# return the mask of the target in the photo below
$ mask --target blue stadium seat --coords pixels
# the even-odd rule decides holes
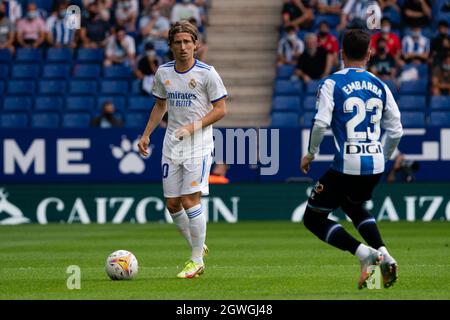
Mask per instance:
[[[101,70],[101,66],[100,65],[86,64],[79,64],[74,66],[73,75],[76,78],[87,78],[96,79],[100,77]]]
[[[430,100],[430,108],[433,109],[450,109],[450,96],[432,96]]]
[[[311,111],[316,109],[316,105],[317,97],[311,95],[306,97],[305,98],[303,102],[303,110],[311,110]]]
[[[47,51],[47,57],[46,61],[48,62],[55,63],[71,63],[72,59],[72,50],[69,48],[49,48]]]
[[[302,83],[301,81],[281,80],[276,80],[275,84],[274,93],[275,95],[279,96],[283,96],[292,95],[297,96],[301,95],[302,91]]]
[[[0,49],[0,63],[5,63],[9,64],[12,60],[12,55],[9,49]]]
[[[26,64],[16,64],[12,65],[11,77],[13,78],[30,79],[37,79],[40,73],[40,66],[38,65]]]
[[[91,112],[95,110],[95,98],[91,96],[69,96],[67,97],[66,98],[66,110],[75,111],[87,111]]]
[[[139,95],[142,94],[142,89],[141,91],[142,84],[142,80],[136,79],[132,81],[131,86],[131,93],[135,95]]]
[[[275,112],[273,113],[272,114],[272,118],[271,127],[276,128],[294,128],[299,127],[298,114],[293,112]]]
[[[70,65],[56,64],[46,64],[48,65],[44,65],[42,74],[43,78],[50,79],[67,79],[70,75],[70,69],[71,69]]]
[[[137,96],[132,96],[128,98],[128,109],[133,110],[139,110],[150,111],[153,107],[155,102],[155,98],[151,96],[141,96],[143,97]]]
[[[149,113],[147,112],[127,112],[125,115],[125,121],[124,126],[128,128],[139,128],[141,129],[145,127],[148,121],[149,117]]]
[[[53,112],[40,112],[32,114],[31,119],[31,127],[34,128],[58,128],[60,125],[60,117],[59,113]]]
[[[278,66],[277,69],[276,75],[277,79],[289,79],[294,73],[295,69],[295,65],[280,65],[282,66]]]
[[[46,11],[47,11],[48,15],[51,13],[55,2],[54,0],[33,0],[27,2],[31,2],[35,3],[38,8],[43,9]]]
[[[31,97],[15,96],[6,96],[3,101],[3,110],[10,111],[27,111],[31,110],[33,102]]]
[[[450,128],[450,114],[447,110],[447,112],[441,111],[432,111],[430,114],[430,119],[429,124],[430,126],[434,126],[445,127]]]
[[[40,111],[62,111],[64,103],[63,99],[62,97],[52,96],[40,96],[35,98],[35,102],[34,109]]]
[[[100,83],[100,91],[102,94],[113,95],[127,95],[129,91],[128,85],[128,81],[118,80],[120,81],[102,80]]]
[[[6,65],[0,64],[0,79],[7,79],[9,76],[9,65]]]
[[[69,84],[69,92],[72,94],[78,94],[95,95],[97,92],[98,87],[97,82],[98,81],[92,80],[71,80]]]
[[[77,63],[99,63],[103,62],[104,58],[104,51],[103,49],[83,48],[79,48],[77,52]]]
[[[22,95],[32,95],[34,94],[36,90],[36,86],[35,81],[27,80],[22,81],[16,80],[12,80],[8,82],[7,87],[7,93],[13,95],[17,94],[17,95],[21,94]]]
[[[315,112],[305,112],[301,118],[301,125],[310,128],[312,126],[312,122],[314,118],[315,114]]]
[[[394,97],[397,97],[398,93],[398,91],[399,91],[396,83],[394,82],[396,81],[390,80],[386,80],[384,81],[387,86],[391,91]]]
[[[424,95],[427,93],[427,88],[428,84],[426,78],[421,80],[407,81],[401,82],[399,93],[402,94]]]
[[[300,110],[300,105],[301,101],[300,97],[296,96],[275,96],[273,100],[273,105],[272,110],[274,113],[279,112],[294,112],[298,113]]]
[[[310,80],[306,85],[306,93],[309,95],[315,95],[317,94],[317,90],[320,82],[320,80]]]
[[[39,94],[54,95],[61,95],[65,94],[66,88],[66,82],[64,81],[52,80],[40,80],[38,83],[38,92]]]
[[[88,113],[67,113],[63,115],[62,122],[62,127],[67,128],[85,128],[89,127],[91,119],[91,115]]]
[[[426,108],[426,97],[424,96],[404,95],[401,95],[398,101],[398,105],[400,110],[425,110]]]
[[[123,65],[112,65],[114,66],[105,67],[103,70],[103,76],[106,78],[119,78],[128,79],[131,75],[131,70],[130,68]]]
[[[42,49],[20,48],[16,49],[16,54],[15,58],[16,62],[40,63],[42,59]]]
[[[102,96],[104,95],[97,97],[97,109],[100,110],[105,102],[112,102],[115,107],[116,110],[120,110],[122,111],[126,109],[127,107],[127,100],[125,97],[121,96]]]
[[[5,129],[6,128],[12,128],[10,129],[19,128],[24,128],[28,127],[28,115],[25,113],[18,113],[14,112],[14,113],[10,112],[12,113],[6,113],[0,114],[0,127]]]
[[[5,86],[6,88],[5,82],[1,81],[0,82],[0,99],[2,98],[5,91]]]
[[[402,112],[401,115],[401,120],[403,127],[410,128],[412,127],[417,128],[421,128],[425,127],[425,114],[422,112]]]
[[[334,29],[340,22],[340,16],[338,15],[327,15],[317,14],[314,20],[313,29],[318,29],[320,23],[323,21],[327,22],[330,28],[330,29]]]

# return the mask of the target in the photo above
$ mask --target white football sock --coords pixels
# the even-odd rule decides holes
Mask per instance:
[[[203,264],[203,246],[205,242],[206,232],[206,220],[202,208],[201,203],[195,206],[186,210],[187,215],[189,219],[189,223],[191,239],[192,254],[191,259],[196,263]]]
[[[186,215],[184,208],[180,211],[175,213],[170,213],[173,221],[180,233],[181,233],[188,243],[190,247],[192,247],[191,242],[191,237],[190,233],[189,220],[187,214]]]
[[[355,257],[356,255],[359,259],[361,261],[365,259],[369,256],[371,252],[371,248],[366,245],[362,243],[358,246],[358,247],[355,253]]]

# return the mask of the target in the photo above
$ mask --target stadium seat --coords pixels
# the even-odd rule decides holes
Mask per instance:
[[[2,98],[5,91],[5,86],[6,88],[5,82],[1,81],[0,82],[0,99]]]
[[[87,111],[91,112],[95,110],[95,98],[91,96],[69,96],[67,97],[66,98],[66,110],[73,111]]]
[[[66,82],[64,81],[50,80],[40,80],[38,83],[38,93],[40,94],[53,95],[60,95],[65,94],[66,88]]]
[[[131,75],[131,69],[128,67],[121,65],[112,65],[114,66],[105,67],[103,70],[103,76],[106,78],[122,78],[126,79],[130,77]]]
[[[450,114],[447,110],[447,112],[441,111],[432,111],[430,114],[430,119],[429,124],[430,126],[434,126],[445,127],[450,128]]]
[[[40,63],[42,59],[42,49],[21,48],[17,48],[15,58],[16,62],[39,63]]]
[[[100,65],[86,64],[76,64],[73,71],[73,76],[76,78],[87,78],[96,79],[100,77],[101,70],[101,66]]]
[[[295,112],[298,114],[300,110],[300,105],[301,101],[300,97],[296,96],[275,96],[273,100],[273,105],[272,110],[274,113],[281,112]]]
[[[38,112],[40,113],[36,113],[32,114],[31,119],[31,127],[34,128],[58,128],[60,125],[60,116],[58,113],[54,112]]]
[[[0,63],[4,63],[9,64],[12,60],[12,55],[9,49],[0,49]]]
[[[298,114],[293,112],[275,112],[272,114],[272,118],[271,127],[276,128],[294,128],[299,127]]]
[[[122,111],[126,109],[127,107],[127,100],[125,97],[121,96],[99,96],[97,100],[97,109],[100,110],[105,102],[112,102],[116,110],[120,110]]]
[[[40,111],[62,111],[64,103],[63,99],[62,97],[52,96],[40,96],[35,98],[34,109]]]
[[[7,79],[9,76],[9,65],[6,65],[0,64],[0,79]]]
[[[316,109],[316,105],[317,97],[315,96],[309,95],[311,96],[306,96],[303,101],[303,110],[309,110],[311,111]]]
[[[141,96],[143,97],[137,96],[132,96],[128,98],[128,109],[131,110],[137,110],[150,111],[153,107],[155,102],[155,98],[150,96]]]
[[[91,119],[91,115],[88,113],[67,113],[63,115],[62,122],[62,127],[65,128],[85,128],[89,127]]]
[[[98,81],[92,80],[71,80],[69,83],[69,93],[74,94],[78,94],[95,95],[97,92],[98,87],[97,82]]]
[[[36,86],[35,81],[27,80],[19,81],[21,80],[10,80],[12,81],[8,81],[7,88],[7,93],[11,95],[32,95],[34,94],[36,90]]]
[[[280,96],[287,96],[289,95],[298,96],[302,94],[302,83],[301,81],[281,80],[276,80],[275,84],[274,93],[275,95]]]
[[[425,110],[426,106],[426,97],[424,96],[404,95],[401,95],[398,101],[398,105],[400,110]]]
[[[40,71],[40,66],[38,65],[26,64],[14,64],[13,66],[12,64],[11,76],[12,78],[29,79],[34,79],[38,78]]]
[[[50,14],[52,11],[55,1],[53,0],[32,0],[33,4],[34,2],[38,8],[43,9],[50,15]],[[29,2],[31,2],[30,0]]]
[[[131,86],[131,93],[135,95],[139,95],[142,94],[142,89],[141,91],[142,84],[142,80],[136,79],[132,81]]]
[[[12,113],[6,113],[0,114],[0,127],[6,129],[4,128],[9,128],[13,129],[18,128],[24,128],[28,127],[28,115],[25,113],[14,113],[10,112]]]
[[[427,88],[428,84],[426,78],[421,80],[407,81],[401,82],[399,93],[402,94],[423,95],[427,94]]]
[[[3,102],[3,110],[10,111],[27,111],[31,110],[33,102],[32,103],[32,98],[28,97],[18,96],[5,96]]]
[[[300,120],[302,126],[310,128],[312,125],[312,120],[314,119],[315,113],[316,112],[305,112],[301,118],[301,122]]]
[[[398,88],[396,82],[392,80],[384,80],[385,83],[392,93],[394,97],[397,97],[399,89],[398,91]]]
[[[127,112],[125,115],[125,121],[124,126],[127,128],[138,128],[140,129],[145,128],[149,118],[149,113],[147,112]]]
[[[294,73],[295,69],[295,65],[282,65],[277,67],[277,71],[276,75],[277,79],[289,79]]]
[[[46,60],[47,62],[56,63],[71,63],[72,59],[72,50],[69,48],[49,48],[47,52],[47,56]]]
[[[120,81],[102,80],[100,83],[100,91],[102,94],[113,95],[127,95],[129,91],[128,85],[128,81]]]
[[[433,109],[450,109],[450,96],[432,96],[430,100],[430,108]]]
[[[330,29],[334,29],[340,22],[340,17],[337,15],[330,15],[332,14],[327,15],[317,14],[314,20],[313,29],[318,29],[319,26],[322,21],[323,21],[327,22],[330,28]]]
[[[403,127],[410,128],[412,127],[417,128],[423,128],[425,125],[425,116],[423,112],[402,112],[401,115],[401,120]]]
[[[317,94],[318,86],[319,86],[320,80],[310,80],[306,85],[306,93],[309,95],[315,95]]]
[[[104,58],[104,53],[103,49],[84,48],[80,48],[77,52],[77,63],[99,63],[103,62]]]
[[[70,75],[70,69],[71,69],[70,65],[56,64],[46,64],[48,65],[44,65],[42,74],[43,78],[50,79],[67,79]]]

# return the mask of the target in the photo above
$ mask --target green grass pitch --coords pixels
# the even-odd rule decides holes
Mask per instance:
[[[358,290],[356,286],[359,273],[359,264],[354,256],[324,244],[307,231],[302,224],[286,222],[241,222],[237,224],[209,223],[207,242],[211,253],[206,259],[206,273],[198,279],[176,279],[176,274],[189,256],[188,247],[173,225],[153,223],[142,225],[129,224],[115,225],[72,225],[56,224],[44,226],[36,225],[4,226],[0,227],[0,299],[162,299],[166,300],[197,299],[281,299],[285,300],[312,299],[450,299],[450,226],[449,222],[409,223],[405,222],[379,223],[379,227],[391,253],[400,262],[399,281],[391,289],[369,290]],[[136,278],[130,281],[111,281],[104,272],[104,265],[107,254],[119,249],[125,249],[133,252],[139,260],[139,272]],[[70,265],[78,265],[81,269],[81,290],[67,290],[66,281],[69,276],[65,269]],[[342,223],[354,235],[353,225]]]

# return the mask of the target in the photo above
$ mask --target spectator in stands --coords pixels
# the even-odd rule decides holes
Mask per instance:
[[[370,59],[369,64],[369,71],[378,77],[383,80],[391,80],[395,82],[397,73],[396,64],[394,57],[388,53],[388,45],[387,41],[383,38],[379,38],[377,42],[376,54]]]
[[[430,43],[429,39],[422,35],[421,28],[416,26],[411,29],[411,33],[403,38],[402,43],[402,47],[403,59],[406,63],[419,64],[426,63],[428,59],[430,48]]]
[[[401,22],[401,10],[397,3],[397,0],[378,0],[382,13],[383,17],[389,19],[392,24],[396,27],[399,27]]]
[[[15,51],[14,43],[15,37],[15,25],[9,19],[6,14],[6,8],[4,4],[0,2],[0,49],[9,49],[13,55]]]
[[[227,164],[223,163],[215,163],[209,177],[209,183],[212,184],[228,184],[229,180],[226,176],[228,169],[229,168]]]
[[[151,91],[153,86],[154,76],[160,63],[154,49],[153,43],[149,42],[145,46],[145,51],[138,61],[137,66],[135,70],[135,74],[136,78],[142,80],[141,85],[141,91],[147,95],[151,95]]]
[[[195,18],[197,22],[197,26],[201,27],[202,26],[202,22],[199,8],[191,1],[193,0],[182,0],[181,3],[178,3],[174,5],[171,13],[171,23],[174,23],[181,20],[187,20],[191,18],[191,17]]]
[[[115,108],[113,103],[109,101],[106,101],[102,106],[102,113],[98,116],[92,119],[91,124],[90,122],[91,127],[106,128],[118,127],[122,127],[123,125],[123,121],[119,119],[115,116]]]
[[[292,26],[296,28],[296,29],[301,28],[310,28],[312,24],[314,19],[314,15],[313,11],[310,7],[305,5],[301,0],[283,0],[284,2],[282,9],[283,28],[284,27]]]
[[[406,0],[402,7],[403,19],[403,23],[410,27],[423,27],[429,25],[432,17],[431,4],[429,0]]]
[[[432,77],[432,95],[450,95],[450,53],[447,54],[442,63],[442,64],[438,65],[433,68]]]
[[[450,36],[448,32],[449,30],[449,25],[447,21],[443,20],[439,22],[438,30],[439,34],[432,40],[431,45],[431,54],[430,56],[432,64],[435,65],[441,64],[443,59],[450,51]]]
[[[198,29],[197,23],[195,18],[191,17],[188,21],[193,25],[199,30],[198,34],[197,47],[194,53],[194,57],[199,60],[201,61],[205,61],[206,59],[206,54],[208,50],[208,47],[205,40],[205,34]]]
[[[88,5],[87,10],[87,16],[82,20],[80,34],[81,41],[83,47],[88,48],[104,48],[108,40],[108,36],[110,31],[110,27],[109,23],[102,19],[99,13],[98,2],[99,1],[95,0]]]
[[[113,0],[97,0],[98,12],[101,18],[105,21],[109,22],[111,19],[111,13],[113,6]],[[93,0],[83,0],[82,2],[84,8],[88,8],[91,3],[95,1]]]
[[[68,3],[64,1],[60,3],[56,6],[56,9],[46,21],[47,37],[47,41],[49,45],[57,48],[64,47],[76,48],[75,37],[75,30],[69,28],[65,20],[66,12],[68,7]]]
[[[119,0],[115,12],[116,26],[120,26],[125,28],[126,32],[132,32],[136,31],[136,24],[138,13],[138,0]]]
[[[386,18],[382,18],[380,23],[381,28],[380,32],[373,35],[371,41],[371,46],[374,52],[375,50],[376,52],[378,40],[382,38],[382,39],[386,40],[387,44],[387,53],[392,56],[396,60],[397,64],[402,65],[402,61],[400,60],[402,47],[401,48],[401,43],[400,39],[397,34],[391,32],[391,24],[390,20]]]
[[[332,58],[323,47],[318,47],[317,41],[317,37],[314,33],[310,33],[305,36],[305,50],[301,56],[299,57],[297,67],[295,71],[295,75],[306,83],[307,83],[313,79],[317,80],[322,78],[330,74],[332,65]]]
[[[126,34],[125,28],[122,25],[116,28],[115,34],[111,35],[108,40],[107,46],[106,46],[104,66],[110,66],[113,64],[123,64],[127,66],[134,66],[136,50],[135,46],[135,42],[134,38]]]
[[[38,48],[44,43],[45,39],[46,31],[45,24],[44,20],[40,17],[35,3],[29,3],[27,6],[26,18],[20,19],[17,24],[17,41],[20,46],[26,48]]]
[[[286,33],[283,38],[280,39],[278,46],[278,56],[277,63],[278,65],[289,64],[293,65],[297,63],[298,59],[304,50],[304,44],[302,40],[297,36],[296,30],[293,26],[289,26],[285,28]]]
[[[340,15],[341,13],[342,8],[343,0],[316,0],[312,2],[314,4],[317,11],[317,13],[324,15]]]
[[[332,58],[333,64],[334,66],[338,66],[339,45],[338,41],[335,36],[330,33],[330,30],[329,25],[326,21],[322,21],[319,25],[318,32],[318,46],[324,48],[327,52]]]
[[[169,19],[161,15],[160,7],[157,3],[148,6],[144,8],[143,14],[140,18],[139,23],[139,27],[142,38],[144,45],[149,42],[153,43],[158,40],[168,41],[168,32],[170,28],[170,23]]]
[[[342,10],[340,22],[336,29],[340,32],[346,28],[356,28],[367,29],[367,12],[370,12],[369,7],[373,6],[377,6],[381,14],[381,9],[380,9],[377,1],[365,0],[348,0],[345,4]]]

